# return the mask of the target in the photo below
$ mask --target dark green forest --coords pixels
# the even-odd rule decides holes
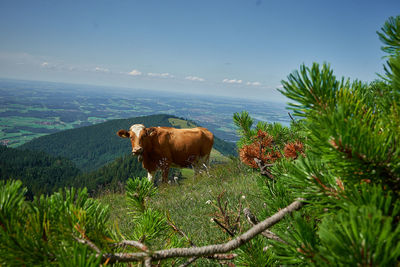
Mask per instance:
[[[48,194],[53,192],[61,188],[72,184],[74,177],[82,172],[76,167],[74,163],[67,159],[59,157],[54,157],[42,152],[33,151],[8,148],[4,146],[0,146],[0,180],[17,179],[21,180],[28,189],[27,197],[32,199],[33,195]]]
[[[152,115],[125,119],[116,119],[90,126],[67,130],[37,138],[19,147],[19,148],[45,152],[54,156],[60,156],[69,159],[75,163],[77,167],[84,171],[93,171],[108,163],[112,162],[116,158],[131,153],[130,141],[119,138],[115,133],[120,129],[127,129],[134,124],[143,124],[147,127],[160,126],[172,127],[169,119],[178,117],[167,115]],[[215,137],[214,144],[214,148],[224,155],[236,155],[236,145],[233,143],[229,143]]]

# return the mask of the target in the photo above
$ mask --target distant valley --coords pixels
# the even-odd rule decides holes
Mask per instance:
[[[279,122],[287,126],[290,120],[284,107],[283,103],[264,102],[229,98],[197,96],[195,95],[137,90],[133,90],[80,85],[0,79],[0,143],[12,147],[17,147],[37,137],[64,130],[92,125],[114,119],[121,119],[156,114],[168,114],[188,119],[202,126],[210,129],[215,135],[228,142],[237,142],[236,130],[232,120],[233,113],[247,110],[255,119],[270,122]]]

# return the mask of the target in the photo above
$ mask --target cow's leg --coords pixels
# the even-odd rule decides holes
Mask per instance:
[[[201,166],[200,161],[196,161],[198,162],[193,163],[194,176],[197,176],[200,172]]]
[[[166,167],[162,168],[162,182],[164,183],[168,183],[169,165],[168,167]]]
[[[155,175],[155,171],[151,171],[153,172],[148,172],[148,173],[147,177],[150,182],[153,182],[154,180]]]
[[[208,174],[209,159],[209,155],[202,157],[201,156],[193,166],[194,171],[195,175],[196,175],[202,172],[201,171],[203,168]]]
[[[210,156],[208,153],[208,155],[204,156],[202,160],[202,167],[203,167],[208,171],[209,164],[209,160]]]

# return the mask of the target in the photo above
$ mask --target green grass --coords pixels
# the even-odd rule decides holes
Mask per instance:
[[[227,163],[229,160],[230,159],[219,152],[219,151],[213,148],[210,155],[210,162],[225,163]]]
[[[216,202],[218,195],[224,192],[222,200],[228,202],[228,209],[237,214],[239,199],[242,201],[242,208],[249,206],[256,215],[259,215],[257,211],[261,211],[262,207],[261,193],[257,184],[258,173],[254,172],[246,167],[237,160],[231,160],[227,163],[211,167],[208,174],[204,173],[194,177],[191,169],[182,169],[183,177],[179,185],[159,185],[158,192],[149,202],[152,208],[168,213],[175,224],[190,237],[197,246],[225,242],[229,240],[229,236],[216,225],[211,219],[217,211]],[[129,208],[125,200],[125,196],[120,193],[106,192],[99,197],[100,201],[111,206],[111,215],[110,224],[117,224],[122,234],[127,235],[132,229],[131,219],[128,214]],[[241,224],[244,229],[250,228],[245,220],[243,215],[241,215]]]
[[[2,130],[9,129],[17,129],[24,126],[41,129],[52,129],[65,130],[73,128],[73,123],[64,123],[60,121],[59,117],[45,118],[26,117],[14,116],[0,118],[0,136],[1,140],[10,140],[9,147],[16,147],[25,143],[33,139],[48,134],[46,133],[40,133],[23,130],[18,130],[18,132],[11,133],[7,133]],[[49,123],[49,125],[43,124],[44,122]]]
[[[183,129],[184,128],[192,128],[196,127],[195,125],[187,121],[180,119],[175,118],[171,118],[167,120],[175,127],[178,127]]]

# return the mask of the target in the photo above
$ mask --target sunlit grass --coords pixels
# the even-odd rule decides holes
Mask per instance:
[[[259,188],[257,185],[257,178],[259,174],[247,168],[237,160],[232,160],[227,163],[211,167],[208,173],[203,173],[195,177],[191,169],[182,169],[183,178],[178,184],[163,184],[158,187],[158,193],[149,201],[150,206],[169,214],[174,224],[188,235],[196,245],[202,245],[225,242],[230,237],[218,227],[211,219],[217,210],[215,205],[218,195],[224,192],[223,203],[228,202],[228,206],[230,210],[237,212],[240,198],[243,204],[242,208],[249,206],[257,214],[262,207]],[[129,208],[122,193],[104,193],[99,197],[102,202],[111,206],[111,218],[110,223],[117,223],[122,234],[127,234],[131,231],[133,226],[129,215],[127,215]],[[246,230],[249,226],[242,215],[241,217],[242,225]]]

